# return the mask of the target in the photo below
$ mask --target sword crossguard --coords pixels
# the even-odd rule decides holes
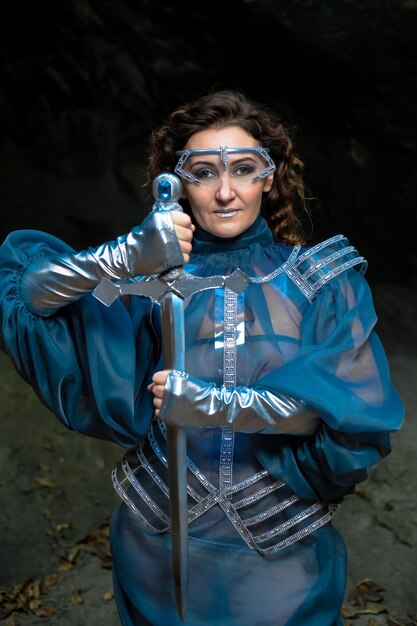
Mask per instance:
[[[142,280],[119,283],[115,283],[104,277],[93,291],[93,296],[105,305],[109,306],[122,295],[138,295],[147,297],[159,303],[168,292],[173,292],[183,300],[203,290],[218,288],[226,288],[237,294],[242,293],[250,283],[250,279],[243,271],[238,268],[231,274],[227,276],[217,276],[201,277],[190,274],[181,267],[168,270],[160,275]]]

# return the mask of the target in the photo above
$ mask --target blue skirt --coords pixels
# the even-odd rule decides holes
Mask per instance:
[[[122,504],[112,517],[110,540],[113,559],[113,574],[115,597],[122,625],[130,626],[342,626],[340,611],[344,597],[346,581],[346,553],[343,539],[330,523],[306,538],[280,552],[272,559],[266,559],[246,546],[221,544],[189,536],[189,585],[187,613],[183,622],[177,615],[172,577],[171,538],[169,533],[154,535],[144,529],[126,505]]]

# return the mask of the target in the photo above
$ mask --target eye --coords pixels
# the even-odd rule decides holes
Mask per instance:
[[[255,172],[255,168],[253,165],[249,164],[241,164],[235,168],[232,173],[233,176],[243,177],[253,175]]]
[[[217,176],[217,174],[216,170],[213,170],[209,168],[202,168],[192,172],[193,176],[199,180],[202,180],[212,178]]]

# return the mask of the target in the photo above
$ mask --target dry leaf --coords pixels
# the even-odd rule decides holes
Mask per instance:
[[[73,569],[73,564],[69,562],[62,562],[59,566],[58,568],[59,572],[69,571],[69,570]]]
[[[374,603],[372,602],[366,602],[366,607],[357,611],[357,615],[377,615],[381,613],[388,613],[388,608]]]
[[[370,501],[370,499],[369,490],[363,486],[357,485],[355,488],[355,494],[365,500]]]
[[[354,605],[362,609],[366,608],[369,602],[374,603],[381,602],[383,598],[381,594],[384,589],[371,579],[367,578],[357,583],[354,588],[349,591],[348,598]]]
[[[16,608],[16,603],[8,602],[1,607],[0,612],[0,621],[3,620],[11,614],[17,607]]]
[[[16,611],[30,612],[39,617],[48,617],[54,613],[54,609],[42,606],[41,596],[49,591],[49,589],[58,579],[58,574],[53,574],[41,579],[26,579],[17,584],[9,591],[3,588],[1,591],[0,621],[4,619]],[[8,624],[14,624],[15,622],[10,620]]]
[[[375,515],[375,519],[379,525],[389,530],[393,530],[393,528],[389,521],[387,519],[382,513],[379,513]]]
[[[5,626],[18,626],[19,622],[17,617],[15,614],[11,614],[5,622]],[[0,617],[0,621],[2,619],[4,619]],[[1,612],[0,614],[1,616]]]
[[[15,585],[14,584],[13,590],[11,593],[13,597],[17,597],[24,589],[27,585],[31,583],[33,579],[29,578],[27,578],[20,582]]]
[[[80,594],[80,588],[75,588],[72,593],[71,600],[73,605],[78,605],[83,603],[84,601]]]
[[[110,601],[114,599],[114,592],[110,591],[108,592],[107,592],[103,595],[103,599],[106,601]]]
[[[53,586],[57,583],[58,579],[58,574],[57,575],[56,573],[45,576],[42,582],[41,589],[42,593],[47,594],[52,586]]]
[[[55,612],[55,609],[49,607],[44,606],[39,608],[33,613],[38,617],[48,617],[52,616]]]
[[[34,598],[29,601],[29,609],[33,612],[40,607],[41,603],[41,602],[40,598]]]
[[[38,476],[34,477],[34,481],[39,485],[42,487],[51,488],[55,488],[57,485],[54,481],[46,477]]]
[[[408,537],[404,535],[401,531],[397,531],[395,534],[396,538],[402,543],[410,547],[413,547],[413,545],[410,541]]]
[[[77,545],[69,552],[66,558],[67,558],[68,562],[72,563],[76,563],[75,562],[77,559],[82,550],[80,546]]]
[[[41,593],[40,589],[40,585],[41,583],[40,579],[35,579],[29,589],[30,595],[34,597],[35,598],[40,598]]]
[[[405,626],[404,624],[390,617],[388,617],[386,622],[387,626]]]
[[[71,523],[60,523],[55,526],[55,529],[59,532],[61,532],[70,528],[72,528],[72,527]]]
[[[42,513],[46,520],[51,520],[52,514],[51,516],[51,512],[49,508],[44,508],[46,509],[42,509]]]
[[[91,545],[95,545],[100,542],[100,537],[98,532],[94,532],[96,533],[89,533],[81,542],[81,543],[85,543]]]
[[[372,617],[368,620],[367,625],[368,626],[380,626],[380,623],[376,618]]]

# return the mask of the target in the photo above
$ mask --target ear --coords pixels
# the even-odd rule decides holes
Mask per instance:
[[[182,190],[180,198],[184,200],[188,199],[188,196],[186,190],[186,185],[182,184]]]
[[[263,192],[269,192],[272,186],[273,181],[274,177],[274,173],[270,173],[264,180],[265,181],[264,183]]]

